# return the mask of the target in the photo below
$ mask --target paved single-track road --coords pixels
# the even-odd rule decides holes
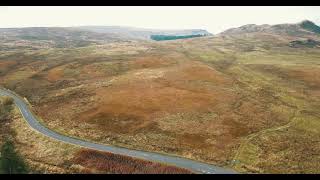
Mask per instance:
[[[63,142],[76,145],[83,147],[100,151],[110,152],[116,154],[147,160],[166,164],[190,170],[196,173],[215,174],[232,174],[237,173],[230,169],[219,167],[209,164],[171,155],[149,152],[144,151],[134,150],[108,145],[100,144],[78,139],[66,136],[49,129],[40,123],[39,122],[30,110],[29,107],[25,101],[17,95],[11,91],[0,88],[0,96],[9,96],[13,98],[16,105],[20,110],[22,115],[29,125],[35,130],[44,135]]]

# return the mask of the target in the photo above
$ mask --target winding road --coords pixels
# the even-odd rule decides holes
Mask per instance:
[[[16,105],[19,109],[22,115],[27,122],[30,126],[32,128],[42,134],[51,138],[67,143],[95,150],[109,152],[116,154],[152,161],[166,164],[188,169],[196,173],[213,174],[232,174],[237,173],[230,169],[219,167],[212,165],[188,159],[171,155],[167,155],[158,153],[142,151],[134,150],[108,145],[99,144],[66,136],[49,129],[41,124],[39,122],[30,110],[26,102],[21,98],[12,92],[8,90],[2,89],[0,87],[0,96],[9,96],[13,98]]]

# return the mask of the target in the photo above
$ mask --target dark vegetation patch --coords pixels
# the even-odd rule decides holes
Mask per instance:
[[[75,164],[78,164],[84,167],[83,173],[100,173],[123,174],[189,174],[193,173],[188,170],[167,165],[154,162],[151,162],[133,158],[119,155],[115,154],[96,151],[90,150],[80,150],[71,161]]]
[[[11,120],[12,116],[11,117],[11,112],[13,108],[13,99],[9,97],[1,97],[0,100],[0,174],[24,174],[29,172],[28,168],[23,159],[20,155],[16,152],[14,144],[12,140],[12,138],[13,140],[15,135],[13,131],[10,127],[9,124]]]
[[[311,40],[313,39],[308,39],[306,40],[301,40],[291,41],[289,44],[290,47],[297,48],[304,48],[302,47],[313,48],[318,47],[320,46],[320,42],[319,41]]]
[[[16,151],[14,145],[10,140],[6,140],[4,144],[3,144],[1,148],[0,165],[0,174],[25,174],[29,172],[28,169],[28,168],[24,161]]]
[[[158,41],[173,40],[182,39],[192,38],[205,36],[207,35],[196,34],[198,35],[187,35],[181,36],[165,35],[152,35],[149,37],[153,40]]]

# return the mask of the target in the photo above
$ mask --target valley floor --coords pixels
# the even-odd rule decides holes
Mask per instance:
[[[235,169],[240,172],[261,173],[320,173],[320,145],[320,52],[319,48],[293,48],[288,45],[290,41],[282,37],[257,34],[253,36],[240,37],[208,37],[157,43],[142,42],[99,45],[75,48],[54,48],[43,50],[2,52],[0,59],[0,84],[26,97],[34,107],[36,113],[49,128],[64,134],[96,142],[150,151],[174,154],[181,156]],[[61,149],[68,155],[68,150],[75,151],[72,147]],[[57,147],[52,145],[52,149],[44,150],[47,154]],[[76,153],[87,157],[87,152]]]

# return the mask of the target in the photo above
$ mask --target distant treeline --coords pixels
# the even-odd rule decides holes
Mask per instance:
[[[159,41],[168,40],[184,39],[189,38],[200,37],[205,36],[207,35],[198,34],[196,35],[186,35],[182,36],[168,35],[152,35],[149,37],[153,40]]]

